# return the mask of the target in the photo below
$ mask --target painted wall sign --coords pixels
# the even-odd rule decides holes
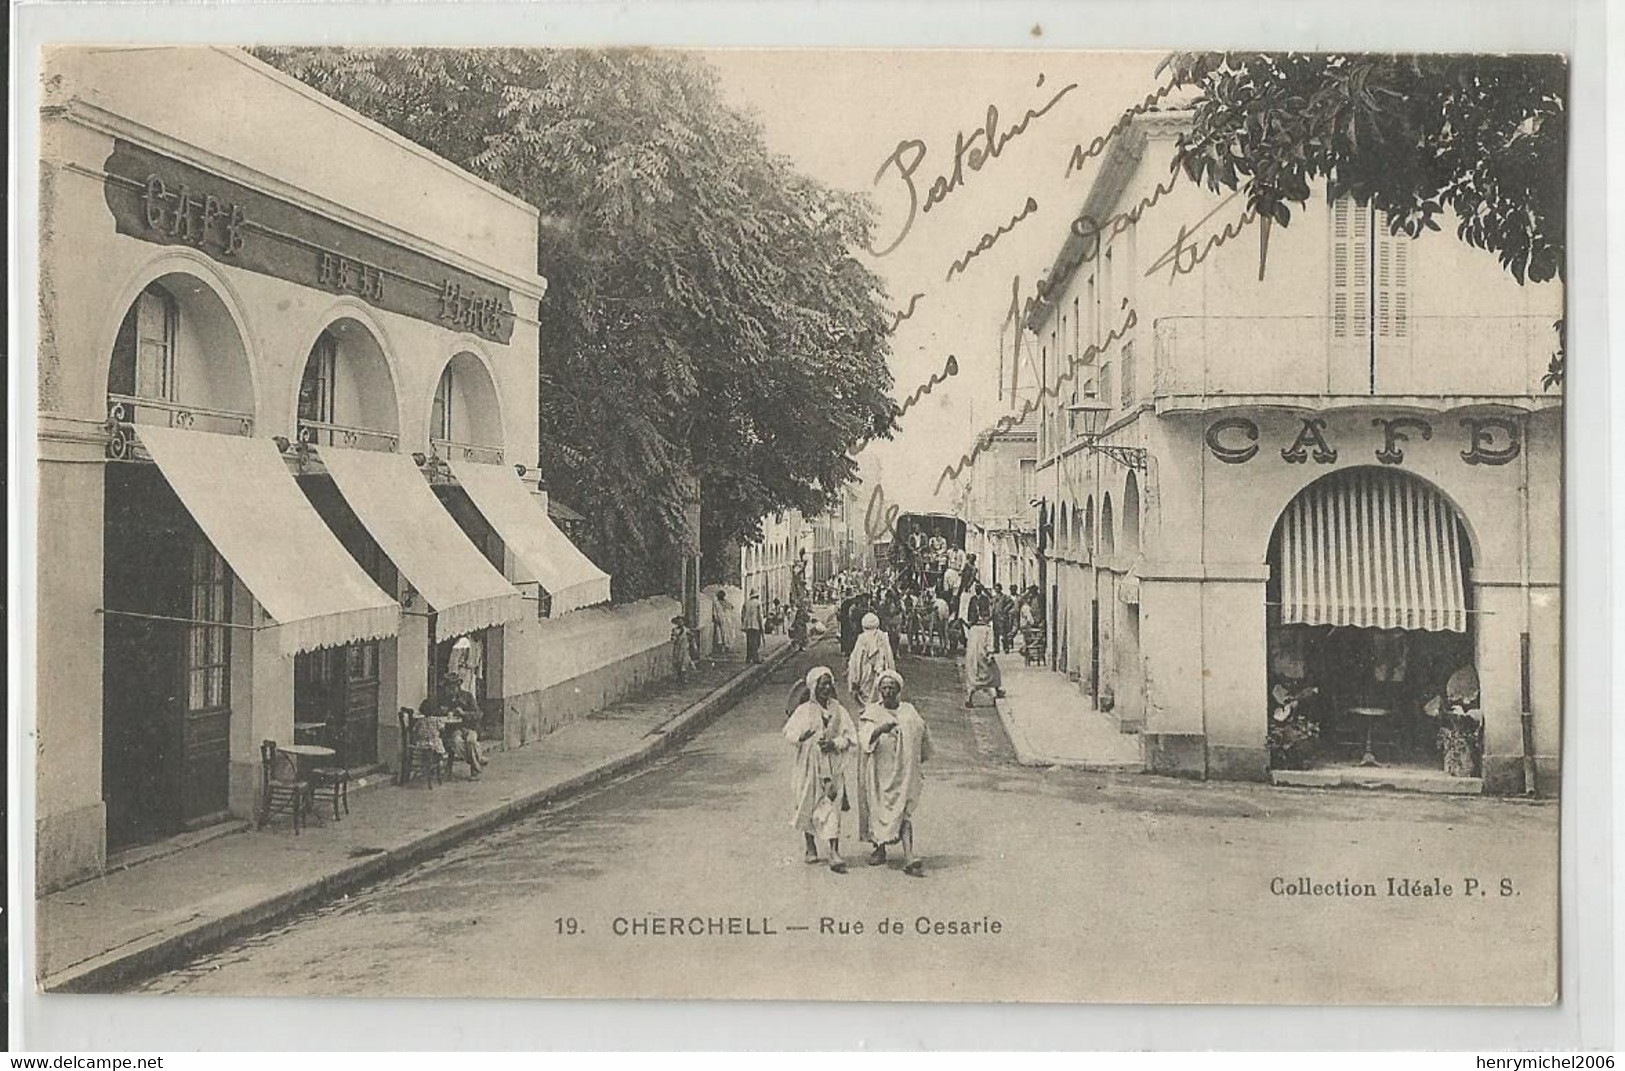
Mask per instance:
[[[158,244],[189,246],[222,263],[332,293],[355,295],[375,307],[503,344],[510,342],[515,323],[511,291],[449,264],[286,201],[122,139],[115,139],[114,150],[104,164],[104,194],[118,233]]]
[[[1209,428],[1206,435],[1206,443],[1215,457],[1222,462],[1233,464],[1245,463],[1253,458],[1260,451],[1257,442],[1260,433],[1255,423],[1245,418],[1232,416],[1215,421]],[[1239,431],[1242,437],[1249,441],[1250,445],[1242,446],[1226,445],[1224,435],[1231,431]]]
[[[1463,461],[1471,465],[1505,465],[1521,455],[1522,446],[1518,422],[1510,417],[1488,416],[1462,419],[1460,424],[1468,432],[1468,448],[1460,453]],[[1244,464],[1258,454],[1259,428],[1253,420],[1239,416],[1227,416],[1210,423],[1205,436],[1206,447],[1216,459],[1227,464]],[[1405,454],[1400,444],[1412,441],[1412,434],[1426,442],[1433,438],[1433,424],[1422,418],[1405,416],[1390,419],[1376,418],[1371,425],[1383,431],[1383,444],[1373,454],[1384,465],[1402,464]],[[1279,451],[1287,463],[1304,464],[1311,456],[1319,464],[1335,463],[1339,454],[1326,435],[1327,422],[1325,418],[1305,417],[1293,442]]]

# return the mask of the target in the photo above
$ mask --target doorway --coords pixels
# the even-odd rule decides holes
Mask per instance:
[[[228,806],[232,574],[155,467],[130,463],[109,466],[105,487],[104,606],[111,611],[103,619],[103,785],[108,847],[112,851],[154,841],[223,817]]]

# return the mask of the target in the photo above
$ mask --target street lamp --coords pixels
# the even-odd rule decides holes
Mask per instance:
[[[1143,448],[1101,443],[1100,439],[1105,429],[1112,408],[1109,403],[1096,399],[1083,399],[1067,405],[1068,412],[1076,416],[1081,426],[1080,448],[1091,452],[1104,455],[1124,466],[1144,472],[1147,467],[1147,451]]]

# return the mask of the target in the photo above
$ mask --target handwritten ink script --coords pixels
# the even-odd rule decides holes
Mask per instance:
[[[956,273],[963,273],[971,260],[992,248],[1002,236],[1008,233],[1038,210],[1038,204],[1034,198],[1029,195],[1021,212],[1013,216],[1009,222],[993,231],[984,233],[978,243],[950,265],[944,281],[951,281]]]
[[[890,171],[907,189],[908,211],[900,231],[890,243],[881,249],[870,248],[868,252],[877,257],[884,257],[895,251],[909,235],[919,215],[927,213],[967,182],[966,168],[974,174],[1000,156],[1010,142],[1025,133],[1032,121],[1045,115],[1079,85],[1074,82],[1063,87],[1038,108],[1029,108],[1020,121],[1001,131],[997,105],[988,105],[983,125],[967,135],[963,130],[956,134],[951,167],[931,180],[922,206],[915,177],[928,155],[927,143],[923,139],[913,138],[901,140],[875,173],[873,184],[877,186]],[[1036,85],[1042,88],[1045,78],[1041,73]]]

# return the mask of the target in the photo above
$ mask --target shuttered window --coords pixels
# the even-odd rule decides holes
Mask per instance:
[[[1357,205],[1351,197],[1344,195],[1332,204],[1332,272],[1330,302],[1333,338],[1367,338],[1370,312],[1370,208]]]
[[[1407,338],[1409,327],[1409,262],[1411,241],[1405,234],[1391,235],[1388,215],[1356,203],[1346,194],[1332,204],[1330,315],[1333,339],[1365,339],[1374,326],[1377,338]]]

